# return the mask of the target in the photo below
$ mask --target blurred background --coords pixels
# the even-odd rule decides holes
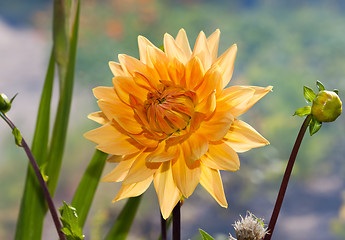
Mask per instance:
[[[274,86],[274,90],[240,118],[250,124],[270,141],[272,145],[240,154],[241,168],[238,172],[221,172],[229,206],[228,210],[221,208],[201,186],[185,203],[182,209],[182,239],[198,239],[198,228],[203,229],[218,239],[224,239],[229,233],[234,234],[231,224],[249,210],[268,223],[289,155],[303,119],[292,115],[296,109],[306,105],[303,95],[303,85],[316,89],[315,83],[318,79],[330,90],[338,88],[340,97],[345,101],[345,1],[298,0],[286,1],[262,0],[227,1],[223,0],[160,0],[83,0],[82,4],[74,95],[65,155],[55,199],[57,206],[62,206],[62,199],[69,203],[94,150],[94,144],[83,138],[83,133],[98,126],[86,118],[88,114],[99,110],[90,89],[100,85],[112,86],[112,75],[108,67],[108,61],[117,59],[117,54],[124,53],[138,58],[137,36],[142,34],[158,46],[162,45],[163,33],[168,32],[175,37],[181,27],[186,30],[192,47],[198,34],[202,29],[208,36],[219,27],[221,31],[219,55],[234,43],[238,44],[238,51],[233,78],[229,85],[241,85]],[[303,141],[273,237],[280,240],[327,240],[345,239],[345,115],[341,115],[333,124],[325,124],[319,132],[311,138],[308,134]],[[9,114],[29,143],[32,139],[38,106],[52,42],[51,32],[52,12],[52,1],[42,0],[6,0],[0,2],[0,91],[12,97],[15,93],[19,93]],[[13,239],[17,217],[28,162],[23,150],[15,146],[11,132],[5,123],[0,122],[0,239]],[[111,203],[121,184],[100,183],[85,229],[86,239],[98,240],[103,238],[115,220],[125,202]],[[128,240],[156,240],[160,231],[160,222],[157,198],[152,185],[145,194]],[[49,214],[47,215],[43,239],[56,239],[56,234]],[[115,165],[108,164],[103,173],[109,172]]]

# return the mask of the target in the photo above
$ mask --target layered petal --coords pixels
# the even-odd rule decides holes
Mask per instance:
[[[237,119],[236,118],[230,128],[229,132],[224,136],[224,142],[237,152],[244,152],[249,150],[253,148],[265,146],[266,145],[270,143],[253,128],[248,124],[240,120]]]
[[[155,174],[154,179],[154,184],[157,194],[162,215],[164,219],[167,219],[170,215],[173,209],[181,198],[182,196],[174,181],[172,173],[171,164],[170,162],[163,162],[160,167]]]
[[[237,46],[238,45],[234,44],[225,52],[220,56],[214,64],[218,65],[222,70],[223,72],[222,79],[222,81],[223,79],[221,89],[225,88],[231,79],[232,77],[235,60],[235,59],[237,52]]]
[[[221,206],[226,208],[228,206],[227,201],[225,197],[223,186],[219,170],[210,168],[206,166],[203,164],[201,164],[201,170],[200,183],[210,194],[219,204]]]
[[[188,59],[190,58],[192,53],[188,39],[186,33],[184,29],[180,29],[176,37],[176,42],[183,51],[185,55]]]
[[[206,165],[208,167],[215,169],[231,171],[235,171],[239,169],[240,165],[239,159],[237,153],[229,146],[222,141],[220,141],[213,144],[211,144],[210,143],[208,152],[206,154],[205,158],[202,158],[202,163]]]
[[[148,178],[142,181],[130,184],[122,184],[122,186],[116,197],[113,200],[113,202],[115,202],[126,198],[135,197],[140,195],[145,192],[150,185],[153,179],[152,175],[151,177]]]

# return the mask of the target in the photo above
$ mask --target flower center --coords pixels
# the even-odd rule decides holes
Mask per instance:
[[[184,129],[188,126],[190,120],[194,113],[195,101],[196,96],[194,92],[186,90],[181,87],[175,86],[168,86],[161,84],[155,92],[149,92],[147,95],[147,99],[144,103],[144,107],[146,112],[146,116],[151,129],[153,131],[169,135]]]

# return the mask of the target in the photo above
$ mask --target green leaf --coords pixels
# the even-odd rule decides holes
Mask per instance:
[[[129,231],[137,211],[142,195],[141,196],[129,198],[127,201],[126,205],[125,205],[115,223],[110,231],[107,235],[105,239],[106,240],[114,240],[112,239],[121,240],[126,240]]]
[[[61,230],[65,233],[67,240],[80,240],[84,239],[85,235],[84,237],[83,232],[81,226],[80,228],[78,216],[75,208],[67,204],[63,200],[63,207],[60,208],[61,220],[63,227]]]
[[[43,221],[46,211],[46,205],[40,185],[32,168],[29,163],[27,170],[27,175],[22,199],[20,209],[16,230],[15,239],[41,239],[41,234],[43,226]],[[53,85],[55,65],[55,60],[54,53],[52,50],[50,58],[49,64],[42,92],[37,118],[35,131],[31,150],[39,166],[42,166],[46,160],[46,155],[48,146],[51,100]]]
[[[334,89],[333,92],[335,92],[338,96],[339,94],[339,90],[338,89]]]
[[[79,184],[74,196],[71,204],[78,209],[79,221],[80,226],[83,227],[87,217],[90,208],[96,191],[98,186],[103,169],[108,155],[98,150],[96,150]]]
[[[19,94],[17,93],[11,98],[10,103],[11,105],[12,103],[17,96]]]
[[[304,93],[304,97],[307,101],[311,103],[314,99],[316,96],[316,95],[312,89],[306,86],[305,85],[303,89]]]
[[[309,128],[310,136],[314,135],[315,133],[319,131],[322,125],[322,122],[317,121],[314,117],[311,120],[310,125],[309,123]]]
[[[22,140],[22,136],[19,130],[15,127],[12,131],[12,135],[13,134],[15,138],[15,142],[17,146],[22,147],[22,143],[21,145]]]
[[[323,84],[318,80],[317,79],[316,83],[318,90],[321,91],[325,90],[325,88]]]
[[[208,234],[208,233],[201,229],[199,229],[199,231],[201,235],[203,240],[213,240],[215,239]]]
[[[297,109],[295,113],[294,112],[294,116],[296,115],[302,117],[303,117],[310,114],[311,112],[311,107],[309,106],[305,106],[307,107],[304,107]]]
[[[51,144],[48,155],[49,162],[47,168],[47,173],[49,177],[48,188],[53,196],[57,185],[62,162],[63,155],[65,144],[70,111],[72,98],[74,79],[75,62],[76,56],[77,43],[79,20],[80,5],[80,1],[78,0],[77,5],[75,16],[73,21],[72,30],[72,34],[70,40],[68,60],[66,75],[59,74],[61,75],[59,76],[64,78],[60,83],[60,94],[58,108],[54,125],[52,137]]]
[[[160,47],[158,48],[164,52],[165,50],[164,49],[164,45],[160,45],[162,46],[158,46]]]

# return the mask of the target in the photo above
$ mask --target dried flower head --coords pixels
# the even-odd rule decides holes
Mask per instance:
[[[263,219],[258,219],[255,215],[248,211],[244,219],[240,214],[241,220],[236,221],[233,225],[234,228],[236,233],[237,240],[259,240],[263,239],[267,232],[267,228],[264,224]],[[230,235],[230,240],[236,240],[236,238],[232,237],[231,233]]]
[[[85,134],[86,138],[97,143],[97,149],[112,155],[108,161],[118,163],[117,167],[102,180],[106,182],[122,182],[122,187],[114,201],[143,194],[153,181],[157,193],[163,218],[167,218],[176,204],[182,196],[187,198],[192,194],[199,183],[210,193],[221,206],[228,207],[219,170],[235,171],[239,169],[240,164],[237,152],[243,152],[253,148],[267,145],[268,141],[249,125],[236,118],[245,112],[270,91],[272,87],[236,86],[226,88],[232,76],[237,47],[235,44],[217,58],[220,31],[216,30],[208,39],[202,31],[199,35],[192,52],[186,33],[182,28],[175,39],[169,34],[164,34],[164,51],[156,47],[148,39],[138,36],[140,60],[123,54],[118,55],[119,63],[110,62],[110,68],[114,75],[112,87],[97,87],[93,91],[101,111],[89,115],[89,118],[101,124],[102,126]]]

